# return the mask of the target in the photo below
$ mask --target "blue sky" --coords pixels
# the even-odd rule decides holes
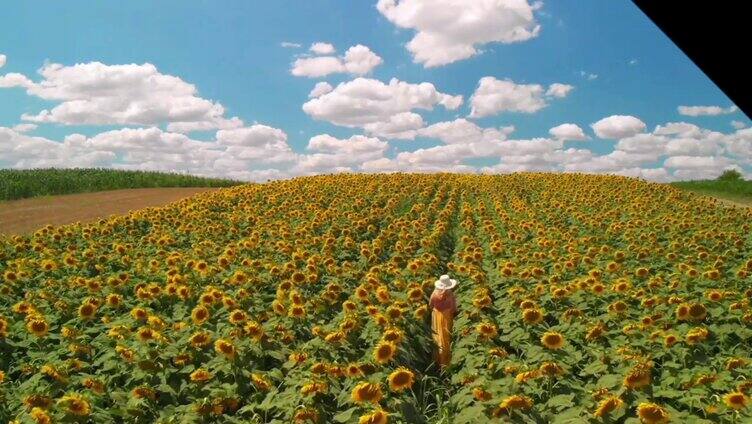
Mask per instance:
[[[0,28],[0,167],[100,165],[125,168],[149,167],[214,175],[229,174],[249,180],[337,171],[446,170],[459,172],[510,172],[516,170],[611,172],[660,180],[710,176],[729,166],[750,173],[749,119],[630,1],[573,0],[531,2],[526,0],[460,1],[438,0],[458,19],[456,31],[440,32],[455,23],[435,24],[448,16],[409,16],[412,7],[421,7],[425,0],[382,0],[381,9],[376,1],[136,1],[127,2],[13,2],[5,6]],[[153,64],[159,74],[176,77],[196,87],[193,97],[222,104],[223,118],[239,117],[243,125],[218,124],[205,130],[181,131],[180,145],[143,153],[176,132],[168,128],[170,119],[155,118],[141,122],[99,116],[97,126],[81,115],[24,119],[68,102],[81,101],[86,91],[57,95],[49,85],[67,85],[74,71],[50,82],[36,94],[30,84],[44,84],[41,67],[58,63],[62,67],[99,62],[105,66]],[[356,105],[361,99],[337,98],[339,85],[361,77],[369,81],[368,89],[384,90],[375,80],[386,84],[393,78],[408,84],[432,83],[437,93],[462,97],[462,105],[448,109],[434,101],[431,109],[394,105],[393,113],[419,114],[423,121],[397,137],[382,131],[370,131],[363,121],[342,125],[339,116],[347,111],[325,109],[335,104]],[[363,72],[336,72],[320,77],[295,76],[290,71],[296,59],[330,56],[344,62],[343,55],[352,46],[363,45],[381,61]],[[510,13],[533,13],[516,26],[538,31],[518,41],[477,41],[471,27],[463,28],[462,19],[478,19],[478,33],[509,24]],[[514,131],[504,136],[492,134],[482,141],[447,139],[436,130],[428,136],[420,129],[463,118],[462,124],[479,130],[513,126]],[[530,98],[509,98],[506,85],[493,86],[487,111],[469,119],[471,101],[482,77],[511,82],[531,91]],[[528,139],[555,139],[548,129],[568,122],[581,128],[588,139],[560,138],[546,148],[526,150]],[[467,56],[436,65],[415,57],[451,50],[450,46],[469,45],[477,51]],[[316,82],[328,81],[334,92],[325,94],[332,103],[316,105],[320,114],[303,111]],[[77,133],[80,143],[56,154],[34,155],[35,148]],[[436,48],[411,51],[408,42],[422,32],[431,34],[442,41]],[[124,109],[149,103],[128,92],[128,86],[107,101],[120,100]],[[645,125],[612,121],[598,135],[590,125],[609,116],[633,117]],[[196,146],[220,153],[214,163],[196,164]],[[308,49],[315,42],[331,43],[337,53],[316,55]],[[656,126],[679,122],[695,126],[655,135]],[[558,160],[570,148],[586,155],[578,163]],[[552,84],[571,86],[563,96],[542,95]],[[283,131],[267,131],[270,141],[259,141],[254,124]],[[616,149],[630,154],[628,161],[604,157]],[[7,74],[21,74],[31,82],[13,84]],[[678,106],[703,107],[683,115]],[[223,143],[216,131],[226,125]],[[512,140],[525,152],[502,143]],[[324,134],[332,137],[312,142],[312,138]],[[88,153],[100,152],[84,160],[77,159]],[[299,47],[282,47],[281,42],[297,44]],[[92,67],[75,72],[96,72]]]

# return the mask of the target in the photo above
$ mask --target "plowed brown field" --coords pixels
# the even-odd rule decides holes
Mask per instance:
[[[100,218],[118,214],[124,214],[130,211],[147,207],[164,205],[204,191],[216,190],[216,188],[155,188],[129,189],[42,197],[0,202],[0,234],[20,234],[32,232],[48,224],[57,225],[73,223],[78,221],[83,222],[94,221]]]

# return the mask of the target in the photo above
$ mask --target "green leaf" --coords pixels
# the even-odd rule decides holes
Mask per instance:
[[[338,422],[343,423],[350,421],[354,413],[357,409],[357,407],[353,407],[349,409],[341,412],[333,417],[334,421]]]

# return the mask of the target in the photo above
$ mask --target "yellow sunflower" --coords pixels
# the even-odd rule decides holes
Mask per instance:
[[[361,382],[352,389],[351,398],[355,403],[367,403],[365,402],[378,403],[382,399],[383,395],[380,384],[366,382]]]
[[[664,424],[669,422],[670,417],[667,411],[662,407],[656,404],[648,402],[641,402],[637,408],[637,413],[640,420],[646,424]]]
[[[562,348],[565,343],[565,340],[563,335],[557,332],[547,332],[543,334],[540,340],[543,345],[547,348],[556,350]]]
[[[388,424],[388,416],[386,412],[381,409],[378,409],[368,414],[364,415],[359,418],[358,424]]]
[[[729,407],[736,410],[740,410],[746,407],[749,402],[749,398],[744,393],[740,392],[732,392],[727,394],[723,396],[724,403]]]
[[[414,383],[414,373],[410,370],[404,367],[399,367],[388,376],[388,380],[389,386],[392,391],[399,392],[412,387]]]
[[[383,341],[378,343],[374,351],[373,356],[376,361],[381,364],[387,363],[392,360],[397,350],[396,345],[391,342]]]

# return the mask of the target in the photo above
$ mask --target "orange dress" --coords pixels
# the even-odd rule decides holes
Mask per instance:
[[[440,290],[436,289],[431,296],[430,305],[432,308],[432,323],[433,337],[437,347],[436,360],[443,369],[449,364],[451,357],[451,331],[453,323],[453,319],[457,309],[455,294],[450,290]]]

